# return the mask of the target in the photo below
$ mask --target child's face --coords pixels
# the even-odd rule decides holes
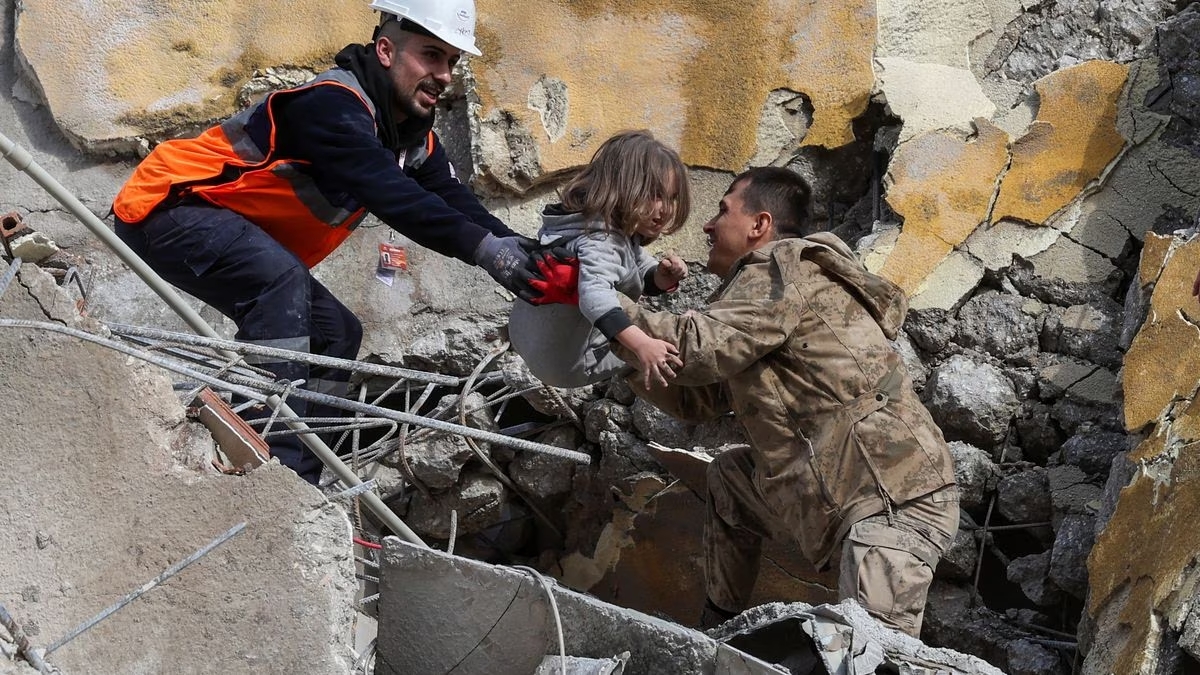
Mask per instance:
[[[678,192],[675,177],[671,176],[665,183],[665,194],[655,195],[645,219],[636,226],[635,233],[646,239],[656,239],[672,221],[674,213],[674,205],[676,201]]]

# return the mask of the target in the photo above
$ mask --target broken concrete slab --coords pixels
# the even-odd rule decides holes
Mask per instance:
[[[878,86],[884,97],[891,112],[904,121],[898,142],[904,143],[926,132],[945,130],[972,132],[972,121],[978,118],[989,119],[996,113],[996,106],[985,94],[971,71],[946,65],[914,62],[906,59],[878,57],[879,70],[877,74]]]
[[[1200,239],[1194,238],[1186,243],[1166,237],[1148,234],[1147,241],[1170,241],[1169,254],[1143,261],[1140,279],[1154,279],[1155,283],[1147,320],[1138,333],[1125,357],[1124,370],[1124,411],[1126,429],[1137,430],[1157,420],[1175,400],[1192,398],[1196,389],[1196,373],[1200,371],[1200,338],[1194,317],[1200,316],[1200,310],[1190,293],[1200,262]]]
[[[168,379],[160,370],[93,343],[60,334],[0,326],[0,393],[5,401],[0,416],[7,451],[0,456],[0,512],[8,526],[0,529],[0,575],[12,582],[0,601],[21,620],[33,639],[46,646],[243,521],[248,524],[240,534],[53,653],[52,662],[66,672],[152,672],[168,663],[179,672],[246,672],[268,670],[302,673],[346,672],[353,661],[350,645],[355,587],[348,515],[287,469],[273,462],[244,477],[223,476],[201,461],[196,438]],[[27,265],[0,300],[0,318],[35,320],[94,330],[95,324],[75,314],[73,301],[47,274]]]
[[[728,646],[735,647],[769,662],[787,666],[786,672],[824,672],[848,675],[868,675],[878,672],[899,672],[915,675],[1002,675],[1001,671],[978,658],[946,649],[929,647],[917,639],[885,626],[871,616],[855,600],[846,600],[836,604],[812,606],[801,603],[771,603],[750,609],[710,632]]]
[[[975,124],[977,134],[966,140],[961,133],[930,132],[900,146],[889,167],[887,201],[904,220],[904,226],[880,273],[913,294],[938,265],[981,224],[987,221],[997,182],[1008,161],[1008,135],[987,121],[980,118]]]
[[[1027,133],[1013,143],[1011,165],[1003,180],[994,209],[994,220],[1009,218],[1035,224],[1043,223],[1078,196],[1089,183],[1099,178],[1124,147],[1126,141],[1117,128],[1118,104],[1128,73],[1127,66],[1105,61],[1090,61],[1052,74],[1034,83],[1039,99],[1038,116]]]
[[[557,653],[556,622],[560,622],[567,655],[601,660],[629,651],[625,672],[631,675],[677,672],[711,672],[717,643],[703,634],[635,611],[616,607],[551,583],[549,591],[529,572],[474,561],[423,548],[390,537],[385,539],[381,573],[379,660],[376,667],[378,673],[460,673],[533,672],[548,654]],[[554,607],[546,593],[553,593]]]

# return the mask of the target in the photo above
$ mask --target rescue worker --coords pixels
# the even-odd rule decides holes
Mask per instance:
[[[720,453],[708,467],[704,540],[707,598],[701,624],[708,628],[746,609],[757,574],[763,538],[791,537],[819,570],[827,567],[841,547],[839,597],[856,599],[882,622],[918,637],[933,570],[957,531],[959,508],[952,459],[941,433],[915,394],[900,356],[890,345],[906,315],[907,300],[899,286],[866,271],[843,242],[829,232],[814,232],[808,221],[810,190],[804,179],[785,168],[754,168],[738,176],[720,201],[718,214],[703,227],[711,247],[707,265],[724,280],[705,309],[681,315],[650,311],[622,300],[632,321],[654,337],[677,344],[683,364],[670,387],[647,390],[635,377],[628,380],[638,393],[677,418],[699,422],[732,411],[746,431],[750,445]]]
[[[268,95],[263,101],[191,139],[165,141],[139,164],[114,200],[115,232],[164,279],[230,317],[238,325],[236,340],[347,359],[356,359],[363,331],[359,319],[308,272],[350,235],[368,212],[420,245],[485,269],[500,284],[525,300],[539,300],[537,242],[517,235],[487,211],[455,175],[440,140],[432,130],[437,101],[451,81],[451,71],[464,52],[476,55],[474,0],[375,0],[370,6],[382,14],[372,44],[346,46],[335,58],[336,66],[305,85]],[[291,362],[258,360],[257,364],[286,381],[305,380],[308,390],[337,395],[347,393],[348,372]],[[313,484],[318,480],[322,464],[295,436],[270,441],[272,455]],[[289,404],[300,416],[333,417],[338,411],[290,398]]]

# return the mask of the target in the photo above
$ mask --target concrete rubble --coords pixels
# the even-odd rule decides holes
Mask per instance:
[[[679,293],[648,302],[674,312],[699,306],[713,289],[701,227],[734,174],[750,165],[785,165],[813,181],[814,216],[853,245],[867,265],[907,289],[911,308],[897,345],[924,401],[951,443],[963,499],[960,533],[937,569],[921,643],[892,643],[851,605],[837,605],[834,573],[814,570],[785,542],[768,545],[754,600],[773,603],[734,621],[747,636],[785,630],[829,637],[848,623],[884,655],[950,647],[1008,673],[1188,672],[1200,663],[1200,624],[1195,615],[1195,402],[1200,306],[1190,292],[1200,261],[1200,3],[1153,0],[895,0],[787,7],[777,3],[478,1],[484,57],[466,61],[438,116],[458,172],[513,229],[529,234],[565,177],[617,128],[645,127],[678,148],[691,168],[693,219],[650,251],[680,253],[693,267]],[[731,418],[685,426],[638,400],[620,380],[569,391],[543,387],[503,345],[510,298],[480,271],[429,252],[370,220],[314,273],[364,319],[363,361],[441,374],[460,384],[434,387],[418,412],[456,417],[460,401],[477,410],[469,424],[589,456],[591,463],[484,442],[477,452],[459,436],[422,432],[362,468],[374,491],[439,553],[388,543],[377,601],[369,555],[351,539],[381,535],[377,523],[270,464],[238,477],[212,467],[213,440],[180,402],[192,383],[110,349],[45,329],[0,326],[0,436],[3,440],[0,602],[34,645],[44,647],[242,521],[246,529],[46,658],[71,672],[323,672],[352,672],[369,660],[362,635],[378,613],[381,636],[413,622],[411,593],[441,597],[428,622],[474,618],[432,589],[458,575],[480,610],[503,583],[529,613],[495,649],[536,644],[519,665],[521,672],[559,672],[546,594],[520,564],[553,579],[573,673],[777,671],[776,665],[698,632],[703,464],[745,438]],[[0,127],[100,217],[139,156],[162,139],[192,133],[269,91],[307,80],[346,42],[366,40],[375,19],[364,2],[276,5],[170,3],[154,10],[127,4],[0,0]],[[121,262],[38,187],[6,163],[0,167],[2,236],[25,265],[0,300],[0,320],[36,320],[108,337],[104,325],[184,327]],[[380,639],[375,670],[397,672],[459,646],[450,627],[419,651]],[[385,283],[373,274],[379,243],[406,246],[410,269]],[[0,672],[21,672],[8,636],[1,640]],[[234,330],[223,316],[190,301],[223,336]],[[423,393],[417,386],[385,402],[402,410]],[[989,665],[939,651],[951,663],[989,673]],[[477,390],[464,393],[460,383],[486,361]],[[626,46],[656,44],[655,59]],[[354,384],[375,393],[379,382],[365,376]],[[421,573],[419,586],[388,576]]]

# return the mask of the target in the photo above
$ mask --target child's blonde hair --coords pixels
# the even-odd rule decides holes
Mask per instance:
[[[600,220],[629,236],[633,235],[639,223],[648,219],[655,199],[662,198],[671,208],[671,222],[661,231],[664,235],[680,230],[690,211],[690,197],[686,168],[676,152],[658,141],[646,130],[618,132],[602,144],[590,161],[560,192],[561,203],[568,212],[581,213],[587,218]],[[667,193],[673,186],[675,195]]]

